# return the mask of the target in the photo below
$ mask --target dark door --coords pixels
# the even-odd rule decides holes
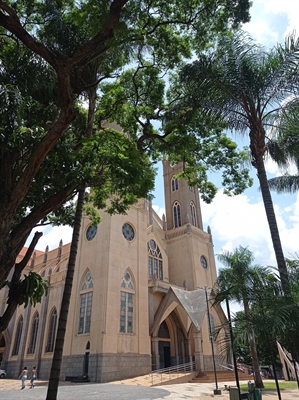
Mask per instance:
[[[91,353],[87,352],[86,351],[84,358],[84,369],[83,367],[84,372],[83,373],[87,375],[88,374],[89,364],[89,354]]]
[[[160,366],[159,368],[161,369],[170,367],[170,343],[165,341],[159,341],[159,350]]]
[[[170,365],[170,347],[168,342],[168,346],[164,346],[164,350],[163,348],[164,354],[164,368],[166,368],[170,367],[171,363]]]

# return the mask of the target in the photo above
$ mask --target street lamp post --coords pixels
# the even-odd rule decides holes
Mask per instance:
[[[239,380],[238,373],[236,358],[234,348],[234,344],[232,327],[230,311],[229,302],[227,298],[226,299],[227,315],[228,319],[230,335],[232,350],[233,360],[235,375],[236,383],[238,388],[239,398],[241,400],[241,396]]]
[[[213,337],[211,325],[210,314],[209,310],[208,297],[206,288],[205,286],[205,291],[207,310],[208,319],[209,329],[209,334],[211,345],[212,355],[213,365],[215,380],[216,389],[214,390],[214,394],[217,395],[221,395],[221,390],[218,389],[217,373],[216,370],[215,357],[214,350]]]

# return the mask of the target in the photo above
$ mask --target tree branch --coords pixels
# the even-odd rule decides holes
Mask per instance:
[[[35,232],[34,236],[29,246],[25,255],[22,260],[18,263],[15,264],[15,269],[12,280],[18,280],[22,271],[25,267],[29,261],[37,243],[41,236],[42,238],[43,234],[42,232]]]
[[[75,195],[76,188],[74,185],[70,185],[65,187],[53,196],[49,198],[38,207],[31,212],[27,217],[23,218],[19,225],[16,226],[11,233],[11,245],[18,248],[23,246],[24,239],[42,218],[63,205],[67,200],[71,194]]]
[[[26,31],[23,27],[15,11],[5,3],[2,1],[0,1],[0,7],[4,12],[0,11],[0,25],[12,33],[26,46],[34,52],[39,55],[44,59],[57,70],[57,65],[58,57],[45,46],[39,42]],[[8,14],[8,16],[4,14]]]
[[[74,118],[71,106],[70,104],[61,113],[57,121],[47,133],[33,152],[26,167],[23,172],[14,189],[10,194],[6,201],[6,212],[10,214],[14,214],[24,199],[36,174],[45,158],[55,145],[57,141],[61,138],[71,122]]]
[[[130,0],[114,0],[111,5],[109,14],[106,22],[101,29],[96,35],[96,36],[87,43],[80,48],[74,52],[70,59],[72,64],[76,64],[82,60],[87,56],[89,56],[97,49],[104,45],[106,42],[114,37],[114,30],[119,22],[120,17],[122,9],[126,4]]]
[[[21,295],[22,297],[22,292],[17,290],[13,290],[13,295],[10,288],[7,303],[8,305],[4,313],[0,318],[0,332],[3,332],[7,327],[20,301]],[[18,285],[23,270],[26,266],[33,252],[38,241],[43,234],[40,232],[35,232],[34,236],[24,257],[20,262],[15,264],[15,267],[11,282]]]

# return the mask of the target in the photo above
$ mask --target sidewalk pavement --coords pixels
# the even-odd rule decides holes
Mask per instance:
[[[215,400],[229,400],[229,393],[224,391],[220,395],[214,396],[213,391],[216,387],[212,384],[190,383],[150,387],[146,387],[141,385],[128,385],[124,383],[118,384],[113,383],[103,384],[88,383],[80,384],[73,384],[69,382],[61,382],[59,388],[57,400],[78,400],[84,398],[84,400],[94,400],[98,399],[105,400],[188,400],[213,400],[210,398],[215,398]],[[28,380],[25,390],[20,390],[21,384],[21,380],[16,380],[0,379],[0,399],[11,400],[44,400],[46,397],[47,385],[48,381],[37,381],[36,388],[30,390]],[[282,400],[298,400],[299,394],[297,389],[285,390],[281,391]],[[276,391],[263,392],[263,400],[277,400],[278,398]],[[235,386],[235,382],[227,382],[228,385]],[[221,383],[220,388],[225,385]]]

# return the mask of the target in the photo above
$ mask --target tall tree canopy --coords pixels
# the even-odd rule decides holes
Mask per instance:
[[[186,65],[181,71],[181,82],[184,87],[185,95],[185,100],[195,112],[199,112],[212,117],[222,118],[227,123],[227,128],[249,136],[252,165],[256,168],[277,262],[283,287],[286,292],[289,286],[286,266],[265,169],[264,158],[267,150],[266,139],[266,130],[270,115],[280,109],[288,107],[282,103],[290,96],[299,96],[299,43],[292,36],[285,46],[278,46],[269,51],[256,44],[246,33],[240,31],[231,37],[224,37],[220,39],[216,50],[207,51],[200,56],[198,60]]]
[[[103,117],[109,112],[102,112],[100,103],[96,118],[88,118],[79,103],[86,98],[89,103],[89,113],[96,113],[97,85],[105,79],[117,79],[130,64],[142,69],[145,61],[165,73],[173,68],[184,58],[191,56],[192,51],[199,52],[215,39],[218,34],[224,34],[249,18],[249,0],[212,0],[182,1],[176,0],[172,2],[123,0],[79,1],[67,0],[41,1],[37,0],[19,1],[0,1],[0,184],[1,197],[0,210],[0,287],[7,282],[7,278],[15,263],[16,258],[33,228],[41,223],[70,223],[74,216],[72,201],[81,185],[93,187],[89,197],[97,207],[104,208],[106,199],[113,194],[114,201],[108,210],[122,212],[139,197],[144,196],[152,188],[154,173],[148,157],[161,149],[154,145],[149,153],[151,141],[143,139],[143,133],[124,135],[103,125]],[[28,261],[40,234],[36,234],[24,259],[15,267],[10,286],[18,287],[23,269]],[[0,331],[6,327],[13,309],[20,301],[14,289],[8,296],[10,308],[6,318],[0,317]],[[234,173],[237,155],[232,148],[232,159],[231,172]],[[235,146],[228,142],[227,148]]]

